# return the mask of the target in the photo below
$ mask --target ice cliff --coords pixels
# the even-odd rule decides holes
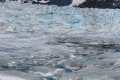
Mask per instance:
[[[42,5],[33,5],[30,3],[26,4],[22,4],[22,5],[16,2],[9,2],[7,3],[0,3],[0,16],[3,16],[0,19],[1,24],[0,25],[3,26],[3,25],[5,26],[10,24],[13,25],[19,25],[19,26],[15,28],[17,28],[21,25],[26,26],[28,28],[32,30],[32,28],[29,28],[30,26],[32,27],[35,25],[31,26],[33,23],[34,24],[38,25],[42,27],[43,26],[49,26],[53,27],[57,25],[62,27],[73,26],[75,29],[75,25],[78,28],[85,28],[85,26],[94,26],[101,29],[101,28],[105,28],[112,29],[118,26],[119,26],[119,20],[120,22],[119,16],[120,10],[118,9],[102,9],[84,8],[74,8],[69,6],[63,7],[52,6]]]
[[[0,3],[0,31],[1,33],[10,32],[14,32],[33,31],[44,31],[61,33],[65,34],[73,32],[84,33],[95,33],[96,35],[97,36],[106,38],[104,37],[107,37],[103,35],[106,35],[110,38],[114,37],[110,43],[114,43],[114,41],[119,34],[120,18],[120,10],[118,9],[106,9],[80,8],[75,8],[70,6],[62,7],[58,7],[53,5],[49,6],[45,5],[32,5],[31,3],[25,4],[20,4],[16,2],[7,2],[5,3]],[[97,35],[98,34],[100,35]]]

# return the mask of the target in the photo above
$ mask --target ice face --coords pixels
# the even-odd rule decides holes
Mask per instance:
[[[94,37],[101,37],[104,40],[102,41],[97,38],[96,39],[98,40],[94,43],[108,42],[113,44],[116,40],[116,44],[119,40],[120,39],[116,39],[119,34],[119,30],[118,26],[120,25],[120,20],[119,16],[120,10],[118,9],[115,10],[111,9],[91,9],[93,8],[87,9],[89,8],[84,9],[74,8],[69,6],[63,7],[59,7],[51,5],[52,6],[42,5],[32,5],[31,3],[25,4],[22,5],[15,2],[10,2],[8,3],[10,4],[6,3],[3,5],[1,4],[0,12],[0,16],[3,16],[0,19],[0,29],[1,33],[10,32],[20,32],[27,31],[31,32],[38,31],[43,31],[43,32],[47,31],[52,33],[56,33],[69,34],[69,35],[75,33],[73,32],[82,33],[84,34],[80,34],[84,36],[84,35],[89,36],[89,37],[94,35]],[[86,33],[88,33],[91,35],[86,35]],[[107,36],[108,39],[105,38],[107,37],[103,35],[107,35]],[[7,5],[8,6],[3,6],[5,5]],[[4,12],[2,11],[5,10]],[[13,11],[14,9],[14,13]],[[93,43],[92,41],[91,43]]]

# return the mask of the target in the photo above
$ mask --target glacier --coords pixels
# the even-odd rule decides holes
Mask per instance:
[[[27,32],[25,31],[32,32],[36,31],[41,32],[48,32],[57,33],[68,34],[76,32],[79,34],[79,33],[83,33],[80,35],[85,35],[89,37],[93,35],[95,37],[99,37],[103,39],[107,37],[103,35],[107,35],[108,39],[109,37],[111,41],[105,41],[103,42],[113,43],[111,44],[119,43],[119,37],[118,39],[119,32],[120,18],[120,10],[118,9],[110,9],[84,8],[75,8],[70,6],[62,7],[58,7],[54,5],[49,6],[47,5],[34,5],[30,3],[26,4],[20,4],[16,2],[7,2],[5,3],[0,3],[0,16],[2,16],[0,19],[0,31],[1,33],[10,32]],[[86,33],[88,33],[91,35],[86,35]],[[95,32],[96,36],[94,34]],[[97,35],[98,34],[100,35]]]
[[[120,24],[120,9],[108,9],[86,8],[77,8],[70,6],[59,7],[54,5],[33,5],[32,3],[20,4],[17,2],[11,1],[4,3],[0,3],[0,79],[5,80],[9,78],[9,80],[18,80],[16,79],[23,80],[120,80],[120,70],[119,72],[120,65],[120,44],[119,46],[120,36],[119,38],[120,30],[119,26]]]

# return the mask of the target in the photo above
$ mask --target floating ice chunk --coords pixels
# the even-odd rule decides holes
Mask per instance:
[[[17,27],[10,25],[12,26],[9,26],[6,30],[6,32],[14,32],[16,28]]]

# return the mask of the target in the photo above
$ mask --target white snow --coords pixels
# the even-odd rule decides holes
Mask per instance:
[[[71,6],[78,5],[86,1],[87,0],[72,0],[72,2]]]
[[[38,2],[43,3],[47,3],[51,1],[49,0],[41,0]]]

